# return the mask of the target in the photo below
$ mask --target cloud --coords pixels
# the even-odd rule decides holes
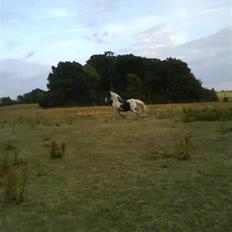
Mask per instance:
[[[114,1],[108,0],[86,0],[85,3],[86,3],[88,7],[93,9],[98,13],[104,13],[111,12],[116,5],[118,5],[119,0],[118,2],[117,0],[116,4]]]
[[[147,30],[137,33],[134,37],[138,44],[144,45],[142,44],[147,44],[154,47],[172,46],[178,44],[183,43],[184,39],[183,36],[180,35],[172,31],[165,29],[165,23],[161,23],[159,24],[147,29]]]
[[[31,57],[36,53],[33,51],[29,52],[24,58],[26,59]]]
[[[154,57],[162,59],[169,57],[174,57],[179,58],[187,62],[192,70],[196,77],[202,80],[204,85],[210,88],[227,89],[232,89],[232,69],[231,65],[232,61],[232,27],[227,27],[214,34],[198,39],[187,42],[182,44],[178,44],[173,46],[169,45],[160,47],[155,46],[155,44],[147,46],[142,49],[135,51],[135,54],[148,57]]]
[[[228,34],[221,32],[216,37],[211,34],[219,29],[231,24],[231,5],[229,0],[198,0],[194,1],[178,0],[166,0],[162,1],[146,0],[144,5],[143,1],[121,0],[116,1],[106,0],[88,0],[82,1],[60,0],[54,6],[54,2],[42,0],[34,2],[13,0],[4,2],[1,7],[0,18],[0,33],[2,37],[0,43],[1,58],[21,58],[25,61],[33,60],[42,63],[54,64],[62,60],[75,60],[83,62],[91,55],[109,50],[119,53],[134,53],[138,55],[150,57],[165,58],[169,56],[181,58],[188,63],[197,77],[202,79],[209,86],[219,86],[216,81],[222,85],[222,78],[226,79],[228,84],[230,70],[228,66],[230,54],[228,50]],[[228,73],[220,76],[220,80],[214,76],[220,71]],[[210,73],[214,66],[218,69]],[[24,76],[24,70],[19,71]],[[13,66],[8,66],[11,71]],[[226,43],[223,51],[223,43]],[[36,51],[36,55],[32,52]]]
[[[48,9],[41,13],[41,15],[36,18],[39,19],[51,19],[64,18],[68,18],[76,16],[76,12],[72,10],[70,10],[63,8],[56,8],[52,9]]]
[[[0,10],[0,23],[3,24],[15,24],[20,22],[26,19],[26,16],[25,15],[18,12],[5,10]]]
[[[102,44],[103,43],[107,43],[107,37],[109,37],[109,33],[107,32],[95,32],[97,33],[93,33],[90,38],[89,36],[88,39],[94,41],[96,43]]]
[[[0,62],[0,97],[9,96],[15,98],[19,95],[30,91],[35,88],[39,88],[46,89],[47,79],[48,75],[50,71],[50,67],[48,66],[16,59],[2,59]]]

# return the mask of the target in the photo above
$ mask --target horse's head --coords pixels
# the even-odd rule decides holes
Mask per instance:
[[[111,91],[110,91],[105,98],[105,102],[107,103],[111,103],[115,101],[119,101],[123,99],[116,93]]]
[[[123,99],[117,94],[117,93],[110,91],[111,99],[113,101],[119,101]]]

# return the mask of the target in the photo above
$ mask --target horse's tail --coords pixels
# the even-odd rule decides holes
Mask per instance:
[[[147,107],[144,102],[138,99],[134,99],[136,103],[136,104],[140,106],[142,110],[142,112],[148,111]]]

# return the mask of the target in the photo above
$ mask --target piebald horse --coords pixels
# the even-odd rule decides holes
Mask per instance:
[[[123,112],[131,111],[134,112],[138,116],[146,110],[146,106],[145,106],[144,102],[138,99],[122,99],[117,93],[110,91],[110,95],[107,99],[107,96],[105,100],[106,102],[110,101],[108,100],[109,98],[112,102],[113,114],[114,117],[121,116],[121,117],[124,116],[120,113]],[[140,107],[141,111],[138,110]]]

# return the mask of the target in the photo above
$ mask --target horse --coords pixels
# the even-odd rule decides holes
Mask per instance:
[[[117,93],[110,91],[109,93],[109,97],[106,97],[105,100],[106,102],[110,101],[108,100],[109,98],[112,102],[113,114],[114,117],[121,116],[121,117],[125,116],[120,113],[122,112],[126,112],[131,111],[137,114],[135,115],[138,116],[146,110],[146,106],[143,101],[142,101],[138,99],[122,99]],[[138,110],[138,108],[141,108],[141,111]]]

